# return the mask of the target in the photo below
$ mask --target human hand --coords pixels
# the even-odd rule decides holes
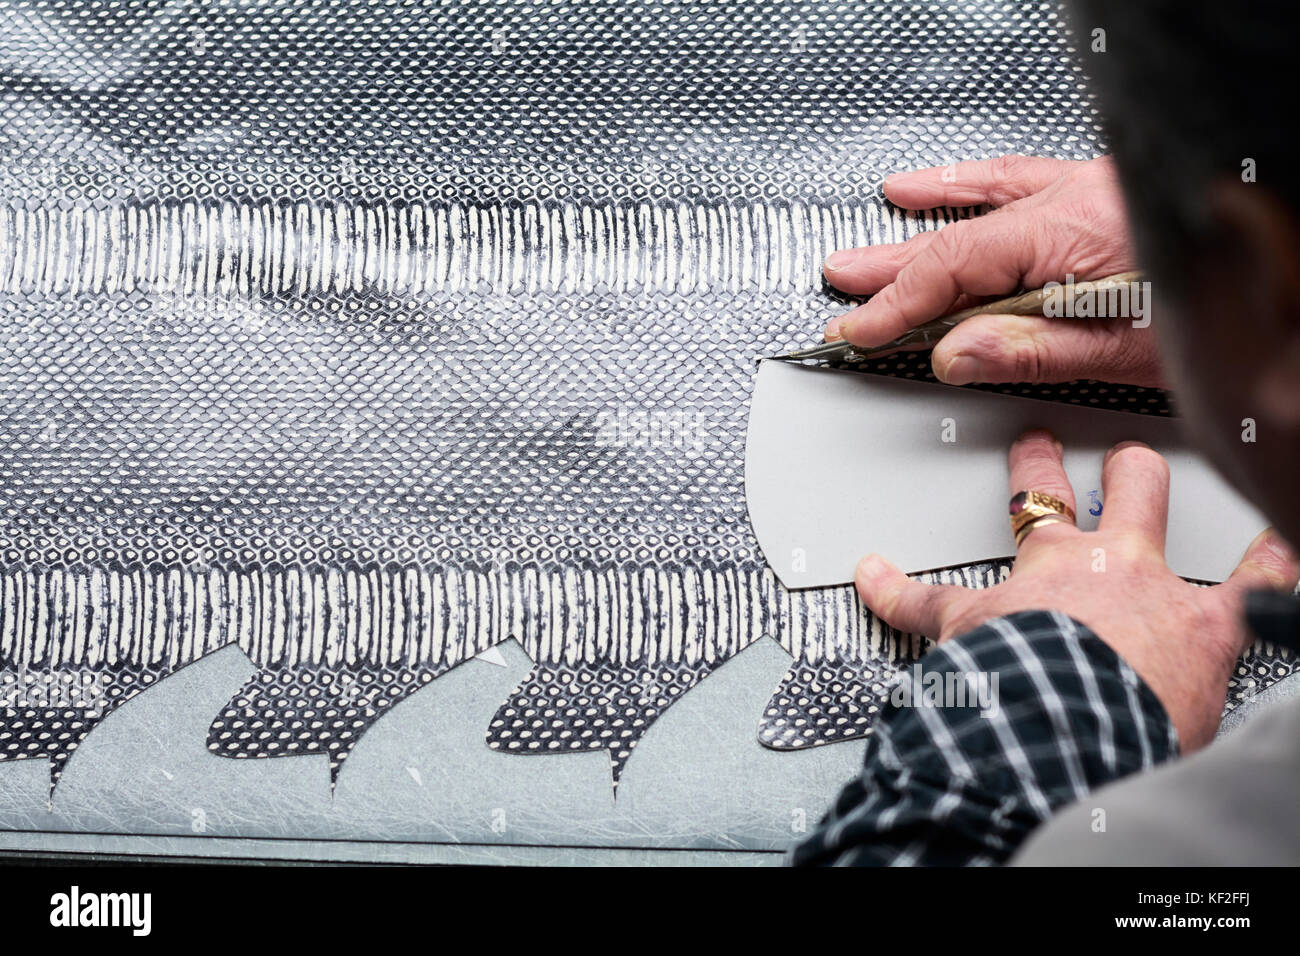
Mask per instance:
[[[994,296],[1000,297],[1055,281],[1096,279],[1137,268],[1117,177],[1109,156],[1087,161],[1066,161],[1037,157],[1007,156],[897,174],[885,179],[884,196],[903,209],[920,210],[943,206],[995,205],[994,212],[920,234],[903,243],[836,251],[826,261],[823,274],[834,287],[852,295],[871,295],[869,302],[829,322],[826,340],[843,339],[863,347],[888,343],[913,327]],[[1162,383],[1154,330],[1122,320],[987,315],[970,318],[948,333],[932,351],[935,376],[946,383],[1055,382],[1092,378],[1118,383],[1155,386]]]
[[[994,618],[1021,611],[1055,609],[1087,625],[1145,680],[1167,710],[1186,753],[1207,744],[1216,733],[1233,664],[1250,642],[1241,614],[1244,593],[1258,588],[1294,589],[1300,572],[1295,556],[1272,529],[1258,536],[1226,583],[1203,588],[1185,582],[1170,571],[1163,558],[1169,495],[1169,470],[1163,458],[1146,444],[1124,441],[1107,452],[1102,471],[1104,509],[1096,532],[1084,532],[1065,522],[1046,522],[1033,528],[1020,546],[1010,579],[987,590],[913,581],[882,557],[870,554],[859,563],[855,577],[858,592],[866,606],[892,627],[943,641],[965,633]],[[1026,432],[1012,445],[1009,456],[1011,493],[1027,490],[1046,492],[1075,507],[1074,494],[1063,467],[1061,445],[1046,431]]]

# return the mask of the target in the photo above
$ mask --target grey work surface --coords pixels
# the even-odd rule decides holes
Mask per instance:
[[[109,716],[70,762],[49,809],[47,768],[41,759],[0,765],[0,852],[102,853],[240,858],[393,862],[744,864],[776,863],[803,827],[811,828],[861,762],[862,741],[786,754],[765,749],[755,740],[753,718],[790,662],[775,642],[761,641],[735,657],[661,719],[640,745],[614,801],[609,783],[609,760],[602,752],[533,758],[497,753],[486,748],[482,731],[498,700],[528,672],[529,662],[514,642],[501,646],[504,667],[482,660],[468,662],[391,710],[360,743],[331,800],[325,757],[309,756],[277,760],[228,760],[212,755],[202,745],[210,714],[253,670],[236,648],[225,648],[174,675]]]
[[[773,570],[787,587],[822,587],[852,582],[855,564],[867,551],[881,553],[909,573],[1011,556],[1016,551],[1004,504],[1008,498],[1006,451],[1016,435],[1031,427],[1050,427],[1065,445],[1065,466],[1078,500],[1078,524],[1087,531],[1096,527],[1102,499],[1100,475],[1103,452],[1120,440],[1142,439],[1166,456],[1171,472],[1170,507],[1166,554],[1170,567],[1185,578],[1224,581],[1250,542],[1268,523],[1181,440],[1177,421],[823,368],[764,361],[755,385],[746,450],[746,498],[756,537]]]

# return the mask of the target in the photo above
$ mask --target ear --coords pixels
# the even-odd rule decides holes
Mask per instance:
[[[1212,270],[1231,270],[1223,287],[1234,289],[1234,302],[1221,312],[1224,322],[1233,322],[1243,313],[1250,316],[1249,323],[1241,322],[1241,334],[1262,336],[1252,351],[1258,363],[1247,389],[1251,405],[1283,429],[1300,429],[1300,216],[1263,184],[1224,180],[1211,187],[1208,206],[1217,240],[1214,258],[1220,261],[1205,264]]]

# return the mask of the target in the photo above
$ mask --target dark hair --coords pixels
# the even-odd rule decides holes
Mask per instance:
[[[1071,0],[1071,15],[1078,53],[1103,113],[1109,149],[1113,152],[1124,187],[1142,264],[1176,296],[1195,253],[1209,242],[1204,203],[1205,189],[1212,180],[1241,176],[1253,161],[1257,187],[1271,190],[1300,214],[1300,170],[1293,108],[1300,54],[1289,26],[1295,15],[1292,6],[1249,0]]]

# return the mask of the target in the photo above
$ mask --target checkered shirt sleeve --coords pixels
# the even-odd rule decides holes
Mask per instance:
[[[834,806],[812,834],[790,851],[794,865],[993,865],[1007,860],[1031,831],[1063,805],[1077,801],[1101,785],[1177,756],[1177,735],[1161,703],[1133,669],[1087,627],[1056,611],[1027,611],[996,619],[937,647],[901,677],[869,737],[861,774],[844,788]]]

